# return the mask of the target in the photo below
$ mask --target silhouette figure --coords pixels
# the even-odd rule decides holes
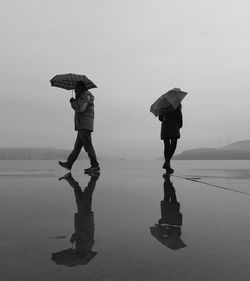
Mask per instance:
[[[182,215],[180,212],[180,204],[177,200],[175,189],[170,179],[170,175],[163,174],[164,182],[164,198],[161,202],[161,217],[158,222],[158,223],[151,227],[150,228],[151,234],[161,243],[169,248],[173,250],[177,250],[186,247],[185,243],[181,239]]]
[[[175,171],[171,168],[170,162],[175,152],[177,145],[177,141],[180,137],[180,127],[181,129],[183,125],[182,110],[181,112],[182,105],[180,104],[176,109],[170,112],[167,112],[159,116],[159,120],[162,122],[161,127],[161,139],[163,140],[164,144],[164,155],[165,161],[163,165],[163,169],[165,169],[167,174],[171,174]]]
[[[52,259],[56,264],[60,264],[68,266],[85,265],[91,261],[97,253],[97,252],[91,250],[95,242],[94,239],[94,214],[92,210],[92,197],[99,175],[95,174],[92,175],[88,184],[82,192],[82,190],[79,184],[72,176],[70,172],[58,179],[61,180],[66,180],[70,185],[74,191],[77,207],[77,212],[74,218],[75,231],[72,235],[70,241],[72,243],[72,247],[65,250],[52,254]],[[73,248],[74,243],[76,248]]]
[[[70,100],[71,107],[75,112],[75,130],[77,131],[77,135],[75,143],[74,148],[68,157],[66,162],[59,161],[58,164],[70,171],[73,165],[81,151],[83,146],[88,155],[90,160],[91,168],[84,169],[85,173],[99,172],[100,170],[99,164],[97,160],[96,154],[92,142],[91,133],[93,132],[94,126],[94,97],[91,92],[88,91],[86,85],[81,81],[76,84],[75,89],[75,98],[72,97]]]

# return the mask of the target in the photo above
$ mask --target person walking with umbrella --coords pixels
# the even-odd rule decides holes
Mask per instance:
[[[166,173],[173,173],[174,171],[171,167],[170,163],[171,159],[175,152],[177,145],[177,141],[180,137],[180,129],[183,125],[182,112],[181,110],[182,106],[180,103],[179,106],[174,110],[170,112],[167,112],[159,116],[159,120],[163,123],[161,123],[161,139],[163,140],[164,144],[164,155],[165,161],[162,168],[166,169]]]
[[[84,148],[87,153],[90,160],[91,167],[86,169],[85,168],[85,173],[91,173],[100,171],[99,163],[98,163],[95,151],[92,142],[91,133],[93,132],[94,124],[94,97],[91,92],[88,91],[88,88],[84,82],[85,81],[78,81],[75,85],[75,98],[72,97],[70,100],[71,108],[75,111],[75,115],[74,119],[75,123],[75,130],[77,131],[77,135],[75,143],[74,148],[68,157],[66,162],[59,161],[58,164],[70,171],[73,165],[81,151],[82,147]]]
[[[177,146],[177,142],[180,137],[180,128],[182,128],[183,124],[182,109],[181,100],[185,97],[186,93],[177,88],[174,88],[162,96],[152,105],[150,110],[154,115],[158,117],[161,122],[161,138],[164,143],[164,155],[165,161],[163,165],[163,169],[165,169],[167,174],[173,173],[174,171],[171,167],[170,162],[175,152]]]

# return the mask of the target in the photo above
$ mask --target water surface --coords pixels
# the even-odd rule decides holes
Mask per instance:
[[[84,161],[77,162],[72,172],[73,179],[79,186],[64,180],[57,180],[66,173],[55,161],[1,161],[0,166],[0,223],[0,248],[1,280],[160,280],[164,277],[168,280],[248,280],[250,256],[249,251],[250,237],[249,213],[250,209],[250,196],[235,191],[249,192],[249,161],[175,161],[173,165],[175,169],[175,175],[168,180],[162,178],[161,161],[103,161],[101,176],[94,180],[82,173],[82,168],[89,165]],[[200,178],[206,184],[184,179],[194,177]],[[76,238],[78,242],[78,249],[82,256],[77,260],[76,249]],[[221,189],[219,186],[232,188],[232,190]],[[175,192],[176,202],[172,199]],[[63,252],[57,256],[52,254]],[[214,187],[208,184],[219,185]]]

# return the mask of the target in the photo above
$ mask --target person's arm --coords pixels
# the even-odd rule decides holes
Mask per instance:
[[[182,128],[183,124],[183,121],[182,112],[180,108],[179,113],[179,119],[178,117],[179,121],[178,119],[179,123],[179,127]]]
[[[167,113],[162,113],[164,114],[159,115],[159,117],[158,117],[161,122],[164,120],[166,120],[166,117]]]
[[[85,99],[81,99],[81,98],[77,100],[76,99],[72,99],[72,97],[70,100],[71,106],[76,112],[83,113],[85,110],[88,104],[88,101],[86,100],[90,99],[88,97]]]

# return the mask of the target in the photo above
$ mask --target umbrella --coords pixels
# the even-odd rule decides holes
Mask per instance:
[[[151,227],[150,228],[151,234],[162,244],[166,246],[170,249],[173,250],[177,250],[186,247],[186,245],[182,240],[179,233],[180,231],[181,230],[177,227],[172,227],[173,229],[171,229],[170,230],[171,226],[168,227],[169,229],[164,229],[164,228],[157,224]]]
[[[181,89],[175,88],[171,90],[164,94],[160,97],[151,105],[150,112],[151,112],[156,116],[158,116],[166,112],[170,112],[176,109],[179,105],[187,93],[180,90]]]
[[[89,263],[94,257],[97,253],[98,252],[88,251],[82,255],[78,255],[74,249],[70,248],[66,249],[56,253],[53,253],[52,255],[51,260],[55,262],[56,264],[61,265],[69,266],[70,267],[80,265],[85,265]]]
[[[82,81],[86,85],[87,89],[96,88],[98,87],[87,77],[88,76],[78,74],[70,73],[66,74],[60,74],[55,76],[50,80],[51,86],[53,86],[61,88],[68,90],[73,90],[75,87],[76,83]]]

